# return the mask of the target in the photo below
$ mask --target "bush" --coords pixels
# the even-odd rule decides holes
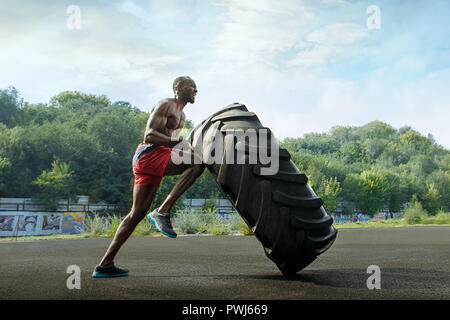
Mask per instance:
[[[413,196],[413,197],[410,204],[406,207],[404,214],[405,221],[409,224],[418,224],[425,223],[428,217],[427,213],[423,208],[421,204],[417,199],[417,197]]]
[[[229,224],[223,219],[218,217],[214,217],[207,225],[207,233],[215,235],[225,235],[230,233],[230,231]]]
[[[189,234],[194,234],[205,233],[217,235],[225,235],[230,233],[230,224],[220,217],[216,217],[213,209],[210,209],[206,211],[197,211],[191,212],[187,211],[179,211],[176,216],[175,225],[182,233]]]
[[[207,228],[206,220],[204,214],[198,213],[200,212],[179,211],[176,216],[174,224],[182,233],[189,234],[193,234],[206,232]]]
[[[442,210],[438,212],[438,213],[436,216],[430,217],[427,219],[425,223],[428,224],[450,224],[450,213],[446,213]]]
[[[202,208],[203,211],[211,212],[212,211],[216,211],[216,200],[214,199],[207,199],[203,205]]]
[[[104,233],[105,233],[105,236],[110,237],[114,237],[115,234],[119,226],[123,219],[123,218],[117,216],[111,215],[109,217],[109,221],[106,229]]]
[[[91,217],[86,215],[84,225],[85,223],[85,229],[86,233],[88,233],[92,235],[101,235],[106,232],[107,228],[107,226],[98,215],[95,215]]]
[[[95,215],[91,217],[86,215],[85,222],[85,232],[93,236],[114,237],[115,233],[125,217],[121,217],[113,215],[108,216],[108,220],[104,221],[99,215]],[[149,235],[157,231],[155,226],[145,217],[137,226],[131,236],[140,236]]]
[[[231,216],[231,220],[230,227],[231,231],[240,233],[244,235],[252,235],[253,233],[251,230],[239,214],[235,211],[233,211]]]

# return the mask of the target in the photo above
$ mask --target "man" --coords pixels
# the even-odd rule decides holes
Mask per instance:
[[[173,84],[174,98],[162,100],[152,109],[146,127],[144,142],[139,144],[133,159],[133,171],[135,178],[133,193],[133,204],[131,210],[119,226],[113,239],[103,258],[93,272],[93,277],[116,277],[128,275],[128,270],[122,269],[115,266],[113,261],[120,248],[132,233],[138,224],[147,214],[163,176],[180,175],[179,179],[170,193],[160,207],[156,209],[147,216],[155,225],[160,232],[169,237],[175,238],[176,234],[172,227],[169,212],[177,200],[194,182],[203,172],[204,166],[199,159],[194,160],[194,155],[185,153],[181,149],[192,149],[188,141],[179,136],[185,120],[184,107],[189,103],[194,103],[197,90],[196,83],[189,77],[185,76],[176,78]],[[181,159],[190,159],[189,164]]]

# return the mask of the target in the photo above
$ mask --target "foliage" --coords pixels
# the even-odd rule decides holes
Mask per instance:
[[[210,220],[205,219],[204,215],[197,212],[191,212],[188,210],[183,210],[185,211],[177,212],[176,219],[175,218],[174,226],[182,232],[182,233],[189,234],[205,233],[207,230],[207,221]]]
[[[231,215],[230,228],[231,232],[236,232],[245,235],[253,235],[253,233],[251,230],[239,214],[235,211],[233,211]]]
[[[43,171],[40,176],[36,178],[37,179],[32,182],[39,187],[40,191],[37,196],[41,203],[45,205],[50,210],[56,210],[58,206],[58,201],[61,197],[68,198],[73,197],[75,194],[72,182],[73,172],[70,168],[69,164],[55,160],[52,164],[52,169]]]
[[[214,217],[207,225],[207,232],[208,234],[219,235],[226,235],[230,233],[230,228],[229,224],[219,217]]]
[[[47,103],[32,104],[25,102],[15,88],[0,90],[0,192],[2,197],[27,197],[38,198],[48,193],[62,198],[74,194],[88,195],[92,201],[104,200],[110,203],[131,206],[132,200],[133,179],[131,161],[137,145],[142,141],[146,124],[149,114],[124,101],[111,102],[105,95],[86,94],[74,91],[65,91],[55,96]],[[448,213],[450,209],[450,151],[436,144],[432,136],[425,136],[409,127],[397,129],[380,121],[373,121],[363,126],[337,126],[325,133],[309,133],[301,137],[284,139],[281,144],[289,150],[292,159],[301,171],[308,175],[316,193],[323,198],[325,207],[330,214],[341,201],[345,210],[348,214],[357,208],[370,215],[386,205],[391,212],[399,212],[404,204],[415,194],[429,214],[435,214],[442,209]],[[212,199],[226,197],[206,170],[174,206],[173,213],[182,208],[182,200],[186,198]],[[164,178],[152,204],[152,208],[159,206],[175,184],[178,177],[173,176]],[[186,136],[195,125],[192,121],[186,119],[182,135]],[[67,165],[67,172],[52,168],[55,161]],[[57,175],[65,176],[65,180],[58,180]],[[71,181],[68,185],[60,181]],[[54,182],[54,188],[49,187]]]
[[[121,217],[114,215],[110,215],[105,219],[96,214],[92,215],[87,215],[85,219],[85,231],[87,235],[97,237],[114,237],[115,233],[125,217]],[[131,236],[143,236],[153,234],[157,232],[157,230],[153,223],[152,223],[147,219],[143,219],[137,226],[133,232]]]
[[[377,211],[377,210],[381,209],[388,200],[390,190],[390,186],[385,174],[383,172],[372,169],[372,170],[365,171],[360,174],[360,179],[358,183],[359,190],[359,194],[358,205],[361,210],[369,215],[374,215]]]
[[[8,174],[9,176],[9,172],[11,169],[11,163],[9,159],[7,158],[0,157],[0,195],[5,192],[5,191],[7,188],[7,183],[6,185]]]
[[[321,197],[324,203],[325,209],[329,212],[334,212],[338,207],[340,199],[340,194],[342,190],[339,182],[336,177],[331,178],[327,179],[328,178],[323,177],[321,182],[316,191]]]
[[[404,214],[404,218],[408,224],[420,224],[425,222],[427,218],[427,213],[423,208],[421,204],[418,200],[416,195],[414,195],[411,200],[410,204],[406,207]]]
[[[426,219],[425,224],[450,224],[450,213],[445,213],[445,212],[441,210],[435,216],[429,217]]]
[[[426,192],[423,197],[422,202],[424,209],[431,215],[436,215],[439,210],[443,208],[442,207],[441,197],[434,183],[427,184],[427,188]]]
[[[4,123],[6,125],[10,127],[14,126],[20,119],[20,108],[23,104],[23,100],[19,98],[19,94],[16,88],[12,87],[7,88],[9,89],[1,90],[0,88],[0,123]]]
[[[101,217],[97,215],[90,216],[86,215],[84,224],[85,226],[85,232],[93,236],[98,236],[102,235],[108,230],[107,226],[103,221]]]
[[[203,211],[210,211],[215,212],[216,210],[216,203],[215,199],[207,199],[203,205],[202,208]]]
[[[342,189],[339,197],[347,214],[352,213],[354,209],[358,209],[367,214],[373,214],[386,205],[392,213],[401,211],[404,205],[415,193],[423,205],[431,214],[435,214],[441,208],[448,211],[450,207],[450,152],[436,143],[431,135],[424,136],[409,127],[403,127],[397,130],[389,125],[379,121],[374,121],[360,127],[335,126],[328,133],[314,134],[306,134],[300,138],[286,138],[281,143],[291,154],[291,158],[301,171],[308,175],[316,193],[325,200],[327,196],[326,192],[321,185],[321,181],[329,181],[336,178]]]

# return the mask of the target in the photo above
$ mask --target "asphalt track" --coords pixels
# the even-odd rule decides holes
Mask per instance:
[[[92,279],[91,275],[93,268],[105,250],[111,239],[89,239],[0,242],[0,299],[174,299],[178,300],[197,299],[396,299],[450,299],[450,226],[413,227],[340,229],[337,240],[332,247],[298,275],[289,279],[284,278],[273,263],[266,257],[260,244],[254,236],[181,236],[176,239],[157,237],[132,237],[123,247],[116,260],[117,265],[130,269],[131,273],[129,277],[111,279]],[[69,265],[78,265],[81,270],[81,289],[69,290],[65,284],[69,275],[65,272]],[[367,268],[371,265],[378,265],[381,271],[381,289],[368,290],[366,282],[368,277]]]

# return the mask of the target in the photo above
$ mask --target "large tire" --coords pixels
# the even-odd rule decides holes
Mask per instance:
[[[279,152],[279,171],[273,175],[261,175],[261,163],[249,164],[248,158],[250,153],[257,151],[258,146],[252,146],[245,142],[244,164],[231,164],[225,163],[225,155],[228,150],[234,150],[238,147],[235,140],[225,139],[225,134],[231,130],[264,129],[268,131],[269,139],[275,139],[268,128],[263,127],[256,115],[248,110],[243,104],[236,103],[230,105],[215,113],[197,126],[191,133],[188,138],[192,145],[201,150],[202,162],[207,163],[211,154],[207,151],[216,136],[217,131],[222,132],[218,136],[223,142],[223,163],[215,163],[206,165],[212,176],[230,200],[237,211],[252,230],[258,240],[262,243],[265,253],[278,267],[285,276],[293,275],[307,266],[332,245],[337,235],[337,231],[332,225],[334,220],[324,211],[322,199],[317,196],[307,182],[307,177],[301,173],[290,158],[290,154],[277,144]]]

